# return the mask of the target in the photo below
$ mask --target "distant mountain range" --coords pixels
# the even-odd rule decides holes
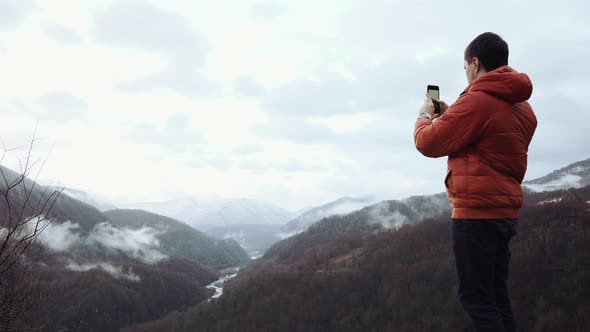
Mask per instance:
[[[343,197],[333,202],[314,208],[307,208],[302,215],[290,214],[283,214],[294,217],[287,223],[265,223],[267,224],[255,223],[249,224],[246,222],[233,224],[218,222],[219,226],[209,226],[203,230],[208,234],[220,238],[232,238],[245,248],[252,257],[257,257],[264,253],[271,245],[285,238],[306,230],[311,225],[321,220],[322,218],[338,214],[345,214],[371,204],[375,199],[371,196],[357,198],[347,197]],[[230,213],[238,216],[242,212],[233,205]],[[225,213],[222,212],[213,214],[219,217]],[[208,217],[209,222],[204,224],[211,224],[210,222],[216,219]],[[228,222],[233,219],[226,217],[224,221]],[[262,213],[255,210],[257,216]],[[264,211],[267,205],[262,205]]]
[[[294,213],[268,203],[251,199],[233,199],[214,211],[196,217],[189,222],[194,228],[206,229],[212,227],[221,227],[231,225],[254,225],[258,224],[275,225],[282,225],[286,223],[294,217]]]
[[[177,331],[462,331],[469,324],[457,299],[457,288],[450,230],[450,212],[445,193],[437,195],[412,197],[401,201],[384,201],[344,215],[333,215],[311,225],[307,230],[273,245],[265,255],[240,271],[239,275],[224,286],[224,295],[214,301],[180,312],[176,312],[162,319],[125,328],[123,332]],[[563,331],[590,330],[590,320],[586,319],[590,301],[590,266],[587,261],[590,243],[590,185],[536,193],[527,192],[519,221],[518,234],[511,244],[512,256],[510,290],[515,317],[521,331]],[[583,166],[578,164],[539,182],[544,185],[571,173],[582,178]]]
[[[197,217],[217,210],[225,206],[229,200],[217,197],[209,198],[197,198],[190,195],[179,193],[171,193],[169,194],[163,194],[161,198],[142,201],[129,202],[122,202],[118,203],[119,208],[128,209],[139,209],[165,216],[191,224]]]
[[[551,191],[560,189],[579,188],[590,185],[590,158],[585,160],[574,163],[553,172],[545,176],[532,180],[523,182],[523,187],[528,190],[534,192]]]
[[[217,330],[238,329],[248,322],[247,317],[256,317],[263,327],[285,329],[289,322],[301,322],[304,330],[344,330],[366,319],[374,324],[385,324],[378,308],[399,308],[398,314],[414,315],[428,309],[423,303],[438,303],[437,308],[447,308],[450,304],[430,296],[443,289],[453,289],[445,279],[452,269],[448,264],[441,236],[448,236],[449,205],[445,193],[376,202],[369,197],[345,197],[297,215],[263,202],[252,200],[228,200],[206,206],[190,199],[162,204],[168,211],[189,216],[200,206],[204,212],[191,220],[193,225],[151,212],[128,209],[116,209],[102,212],[92,205],[108,206],[79,191],[66,189],[56,203],[52,214],[56,219],[41,235],[36,246],[38,255],[28,257],[36,274],[49,289],[57,289],[50,304],[40,306],[27,320],[39,321],[51,330],[78,329],[83,326],[100,330],[116,330],[120,327],[160,317],[177,309],[176,316],[160,322],[165,330],[181,321],[199,330],[212,328],[210,322],[218,322]],[[533,227],[548,227],[546,232],[523,233],[525,238],[538,239],[539,234],[550,234],[564,241],[541,241],[545,248],[532,241],[524,249],[551,255],[554,251],[562,254],[550,256],[561,269],[559,257],[573,257],[568,266],[581,266],[573,254],[586,252],[583,242],[586,231],[574,231],[585,225],[576,219],[590,209],[590,197],[587,189],[590,160],[584,160],[523,184],[528,189],[522,218]],[[199,305],[211,294],[204,286],[216,279],[216,270],[249,262],[248,255],[265,253],[264,257],[244,269],[222,297],[220,306]],[[338,320],[314,325],[340,304]],[[23,188],[14,188],[11,203],[23,204]],[[441,325],[426,326],[418,323],[408,330],[440,330]],[[195,320],[184,308],[196,306],[204,315]],[[32,194],[32,203],[42,198],[45,187],[39,185]],[[387,294],[375,304],[365,295],[369,294]],[[412,316],[399,322],[426,322],[424,317]],[[282,320],[264,320],[279,308]],[[300,309],[303,298],[311,310],[296,310],[285,303],[291,303]],[[343,296],[343,301],[326,303],[334,293]],[[553,219],[576,227],[554,227]],[[2,167],[9,180],[19,175]],[[372,325],[377,329],[395,329],[395,325]],[[418,290],[430,289],[427,302]],[[440,221],[422,226],[422,221],[435,218]],[[288,231],[297,234],[276,243]],[[361,308],[367,308],[360,316],[349,308]],[[547,285],[539,284],[537,289],[553,289]],[[571,253],[569,241],[579,250]],[[26,178],[26,187],[31,188],[34,183]],[[284,303],[282,294],[293,294]],[[399,303],[397,296],[412,301]],[[204,227],[208,235],[193,228]],[[537,275],[536,265],[527,265]],[[411,280],[422,280],[418,288]],[[522,280],[531,280],[530,276],[523,274]],[[386,275],[385,279],[366,278]],[[431,288],[429,282],[441,282]],[[520,258],[536,257],[530,253]],[[277,294],[269,300],[264,295]],[[527,325],[532,330],[544,328]],[[564,218],[559,211],[569,213]],[[523,298],[533,296],[523,292]],[[441,271],[437,264],[445,265]],[[564,288],[563,293],[572,293]]]
[[[371,211],[382,222],[391,226],[414,222],[428,216],[450,209],[445,194],[426,196],[417,196],[399,201],[387,201],[379,202],[372,196],[356,197],[343,197],[335,201],[316,207],[307,208],[297,213],[291,212],[271,204],[251,199],[196,198],[183,194],[168,194],[168,199],[131,203],[119,203],[121,207],[144,210],[185,222],[194,228],[218,239],[233,239],[245,249],[251,257],[256,257],[264,253],[272,244],[306,230],[312,225],[327,217],[350,213],[372,205]],[[590,158],[567,166],[540,178],[524,182],[523,190],[533,192],[582,187],[590,184]],[[115,207],[108,199],[79,190],[66,188],[63,193],[105,211]]]
[[[377,202],[376,198],[371,196],[366,196],[364,197],[343,197],[335,201],[310,209],[296,218],[290,221],[282,227],[280,237],[285,238],[306,230],[310,226],[323,218],[340,214],[346,214]]]

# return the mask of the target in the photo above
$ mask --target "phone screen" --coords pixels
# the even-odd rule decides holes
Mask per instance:
[[[436,100],[440,100],[439,91],[438,87],[430,86],[429,85],[427,91],[430,97]]]

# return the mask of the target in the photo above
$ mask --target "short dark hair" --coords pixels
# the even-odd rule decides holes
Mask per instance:
[[[508,54],[509,56],[508,44],[497,34],[490,32],[485,32],[476,37],[467,47],[464,55],[467,62],[471,64],[473,58],[477,57],[483,67],[486,71],[491,71],[508,64]]]

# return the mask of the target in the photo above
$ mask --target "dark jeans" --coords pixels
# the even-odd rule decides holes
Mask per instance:
[[[517,221],[510,219],[453,219],[452,225],[453,241],[453,249],[455,257],[458,279],[458,290],[460,302],[467,314],[471,317],[476,332],[493,331],[512,332],[516,330],[507,287],[508,272],[510,257],[509,241],[517,232]]]

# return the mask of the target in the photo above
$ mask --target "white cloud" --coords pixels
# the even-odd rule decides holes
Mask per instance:
[[[159,127],[149,124],[145,124],[138,126],[127,133],[123,136],[125,140],[132,142],[147,143],[154,145],[162,145],[164,149],[181,152],[185,151],[190,147],[205,143],[202,133],[191,127],[190,118],[187,114],[181,113],[170,115],[163,127]]]
[[[95,226],[87,239],[88,244],[97,243],[109,248],[122,251],[129,255],[146,263],[151,264],[155,263],[168,257],[157,250],[161,244],[156,237],[158,231],[149,227],[144,227],[135,230],[126,228],[120,229],[115,228],[110,224],[105,222]]]
[[[190,57],[194,62],[201,63],[204,59],[204,53],[206,53],[207,47],[205,40],[191,29],[186,17],[150,4],[145,1],[130,0],[126,1],[114,1],[111,7],[96,14],[93,21],[93,33],[99,41],[126,48],[133,48],[181,57]]]
[[[117,266],[105,262],[93,263],[79,264],[74,261],[70,261],[65,267],[70,270],[79,272],[88,271],[94,269],[101,269],[108,273],[116,279],[123,278],[133,281],[137,282],[141,280],[141,279],[138,275],[134,273],[131,267],[125,273],[121,267]]]
[[[133,258],[137,259],[147,264],[153,264],[169,257],[160,252],[160,242],[156,236],[160,232],[150,227],[143,227],[139,229],[132,229],[126,228],[118,229],[106,222],[98,224],[93,228],[89,234],[85,236],[81,236],[79,230],[79,225],[70,221],[59,223],[54,221],[47,226],[39,235],[38,239],[40,243],[55,251],[66,251],[75,246],[87,247],[91,246],[100,245],[108,249],[115,250],[119,250]],[[33,223],[29,223],[29,228],[32,227]]]
[[[217,93],[218,89],[214,83],[209,80],[200,72],[191,68],[190,64],[185,66],[175,65],[164,71],[155,73],[147,76],[121,83],[117,86],[120,90],[132,93],[149,93],[155,91],[168,89],[176,92],[184,96],[209,96]]]
[[[312,122],[321,124],[329,128],[336,133],[343,133],[354,132],[365,127],[369,124],[375,121],[375,116],[369,113],[359,113],[357,114],[337,115],[325,118],[312,118]]]
[[[0,4],[0,29],[12,29],[18,27],[27,16],[29,16],[36,7],[35,1],[29,0],[3,0]]]
[[[261,146],[254,144],[240,144],[242,145],[237,145],[233,147],[232,152],[236,154],[252,154],[258,152],[262,150]]]
[[[249,97],[256,97],[261,95],[266,92],[265,88],[262,84],[252,77],[248,76],[242,76],[235,81],[235,89],[237,93],[242,96]]]
[[[70,221],[66,221],[62,223],[52,222],[40,233],[38,239],[42,244],[55,251],[65,251],[71,248],[72,246],[80,241],[79,233],[76,231],[80,228],[79,225]]]
[[[62,25],[52,25],[48,26],[44,29],[47,36],[52,39],[64,45],[80,45],[83,43],[83,39],[77,32],[70,28]]]
[[[490,29],[505,37],[511,48],[511,65],[531,75],[535,88],[531,102],[539,118],[539,127],[530,149],[528,178],[540,176],[564,165],[588,157],[584,124],[588,122],[584,87],[588,85],[588,64],[577,60],[588,55],[589,24],[585,15],[590,3],[582,0],[531,6],[524,2],[499,1],[485,16],[471,14],[467,1],[447,3],[340,0],[286,2],[282,1],[133,1],[89,2],[11,0],[0,3],[0,71],[4,77],[0,82],[0,131],[4,140],[22,146],[37,125],[39,134],[56,145],[41,175],[71,186],[88,188],[114,198],[177,191],[198,195],[215,194],[227,197],[252,197],[295,210],[303,206],[321,204],[344,195],[372,193],[390,198],[441,191],[445,162],[426,159],[415,150],[412,139],[414,119],[427,84],[439,84],[443,99],[451,103],[466,85],[462,57],[466,44],[479,33]],[[185,114],[186,127],[167,126],[174,114]],[[61,104],[36,98],[61,92]],[[577,110],[575,124],[559,110]],[[427,19],[431,8],[445,21]],[[66,99],[80,101],[74,108]]]
[[[287,11],[287,7],[283,4],[276,2],[266,1],[268,2],[261,2],[257,3],[252,7],[251,12],[252,16],[256,18],[269,19],[275,19],[283,14]]]
[[[391,211],[389,206],[389,202],[385,201],[373,205],[369,211],[371,218],[370,222],[379,224],[385,228],[388,229],[399,227],[408,221],[408,218],[395,209],[395,211]]]

